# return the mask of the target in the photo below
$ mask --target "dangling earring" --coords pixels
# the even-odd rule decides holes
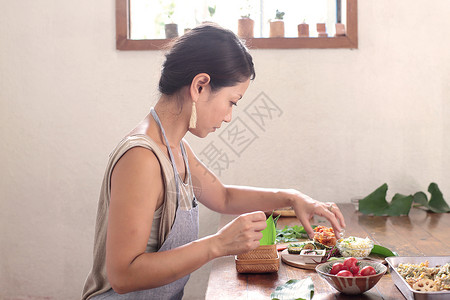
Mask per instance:
[[[192,103],[192,109],[189,124],[189,128],[196,128],[197,118],[196,106],[194,100]]]

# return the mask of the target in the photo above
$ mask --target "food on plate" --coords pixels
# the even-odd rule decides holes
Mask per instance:
[[[328,247],[332,247],[336,245],[336,238],[333,229],[328,227],[322,226],[317,226],[314,230],[314,241],[322,244]]]
[[[369,256],[374,244],[373,241],[368,238],[361,238],[352,236],[347,238],[340,240],[336,245],[340,252],[343,257],[359,257],[361,258]]]
[[[376,275],[377,273],[374,267],[369,265],[364,266],[361,270],[359,266],[359,262],[356,258],[352,257],[348,257],[342,262],[337,262],[333,264],[331,269],[329,273],[332,275],[343,277],[366,276]]]
[[[288,247],[288,253],[293,254],[300,254],[300,253],[303,249],[303,247]]]
[[[293,254],[300,254],[300,253],[303,249],[307,249],[312,250],[317,249],[317,246],[311,241],[306,241],[308,242],[296,243],[295,243],[288,245],[288,253]]]
[[[326,255],[325,254],[325,250],[315,249],[314,250],[310,249],[303,249],[300,254],[303,255],[320,256]]]
[[[303,249],[307,249],[312,250],[317,249],[316,245],[312,242],[308,242],[304,244]]]
[[[427,292],[432,291],[437,291],[437,287],[434,280],[428,279],[421,279],[417,281],[412,287],[414,290]]]
[[[435,291],[450,290],[450,263],[446,263],[444,266],[429,267],[429,263],[430,262],[426,261],[419,264],[407,264],[401,263],[397,266],[396,270],[414,290],[421,291]]]
[[[279,243],[296,242],[300,240],[298,239],[307,239],[309,238],[307,233],[303,226],[300,226],[296,225],[290,226],[286,225],[283,229],[277,229],[276,232],[277,236],[276,237],[276,242]],[[318,226],[312,225],[313,229],[314,228]]]

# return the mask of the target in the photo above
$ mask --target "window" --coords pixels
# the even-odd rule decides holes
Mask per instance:
[[[238,20],[241,16],[250,14],[250,18],[254,19],[254,36],[244,38],[249,48],[269,48],[273,49],[290,48],[357,48],[357,0],[285,0],[281,1],[257,0],[232,0],[222,1],[200,0],[183,1],[179,0],[116,0],[116,36],[117,50],[157,50],[162,48],[170,41],[165,37],[164,25],[172,22],[178,25],[178,34],[182,34],[185,29],[191,28],[204,21],[213,21],[238,33]],[[269,20],[274,18],[277,9],[281,12],[286,12],[283,19],[285,31],[282,37],[270,37],[270,27]],[[309,26],[309,37],[299,37],[297,25],[306,22]],[[328,37],[319,37],[316,27],[317,22],[325,24]],[[342,23],[345,27],[345,34],[340,36],[335,36],[335,23]]]

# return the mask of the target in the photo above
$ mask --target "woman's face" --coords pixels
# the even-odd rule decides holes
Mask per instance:
[[[191,133],[199,137],[206,137],[211,132],[213,132],[221,126],[223,122],[230,122],[232,118],[232,107],[237,105],[239,101],[243,96],[249,85],[250,79],[246,81],[239,83],[234,86],[222,88],[216,92],[212,93],[209,85],[206,86],[205,89],[196,104],[197,112],[197,124],[196,128],[189,129]]]

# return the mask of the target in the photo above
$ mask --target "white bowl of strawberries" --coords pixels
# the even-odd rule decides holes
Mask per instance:
[[[316,272],[338,291],[347,294],[360,294],[366,292],[376,285],[381,278],[387,271],[387,267],[380,263],[366,260],[359,260],[353,257],[349,257],[342,260],[333,260],[316,266]]]

